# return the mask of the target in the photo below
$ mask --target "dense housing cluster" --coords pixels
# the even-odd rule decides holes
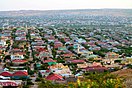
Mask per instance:
[[[4,87],[11,86],[15,88],[20,87],[20,88],[25,87],[25,88],[29,87],[34,88],[38,87],[43,88],[43,87],[48,88],[47,85],[51,85],[55,87],[60,86],[53,83],[66,84],[64,85],[60,85],[62,87],[76,88],[77,87],[82,86],[82,88],[87,87],[83,83],[79,83],[80,80],[88,83],[85,84],[95,88],[106,88],[109,86],[106,82],[113,84],[112,88],[123,86],[121,82],[119,82],[118,78],[112,79],[108,79],[107,75],[105,80],[101,79],[106,72],[111,73],[115,71],[127,69],[132,68],[132,32],[131,27],[132,29],[132,24],[131,17],[115,16],[89,16],[80,14],[78,15],[72,14],[68,15],[63,13],[65,15],[59,14],[54,15],[49,15],[41,16],[43,15],[33,16],[26,16],[4,17],[0,18],[0,51],[0,85]],[[94,82],[92,78],[96,78],[96,76],[101,77],[98,79],[103,80],[102,83],[94,80]],[[70,87],[70,82],[72,86]],[[103,73],[103,75],[99,75]],[[54,83],[49,82],[51,81]]]

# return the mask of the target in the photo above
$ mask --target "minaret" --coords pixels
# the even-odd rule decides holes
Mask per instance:
[[[8,19],[6,25],[7,23],[7,29],[9,29],[9,21]]]
[[[3,31],[5,28],[4,27],[4,23],[3,26]]]
[[[26,30],[28,28],[26,23]]]
[[[78,43],[77,53],[79,54],[80,52],[80,47]]]

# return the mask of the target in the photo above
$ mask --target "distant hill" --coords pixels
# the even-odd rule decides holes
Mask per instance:
[[[0,16],[4,16],[8,17],[12,16],[10,17],[15,16],[36,16],[51,15],[81,15],[90,16],[88,15],[92,16],[90,15],[99,16],[121,16],[128,17],[132,17],[132,9],[83,9],[81,10],[46,10],[48,11],[44,10],[46,11],[42,10],[27,10],[13,11],[0,11]]]

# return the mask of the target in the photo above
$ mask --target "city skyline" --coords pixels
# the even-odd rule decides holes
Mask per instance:
[[[130,0],[91,0],[93,1],[87,0],[33,0],[35,1],[27,0],[29,1],[25,0],[2,0],[4,1],[0,1],[0,11],[4,11],[19,10],[60,10],[75,9],[112,9],[110,8],[117,9],[132,9],[132,3],[131,5],[132,1]]]

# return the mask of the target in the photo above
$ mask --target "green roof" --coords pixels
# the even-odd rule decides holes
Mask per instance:
[[[49,64],[50,66],[56,64],[56,62],[48,62],[48,66]]]

